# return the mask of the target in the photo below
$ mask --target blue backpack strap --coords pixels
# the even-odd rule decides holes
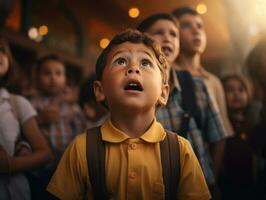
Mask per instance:
[[[172,200],[177,198],[178,182],[179,184],[180,176],[180,151],[178,138],[176,133],[166,130],[166,136],[164,140],[160,142],[161,163],[162,164],[163,176],[164,183],[165,189],[165,200]]]
[[[92,187],[94,199],[105,200],[109,199],[106,185],[105,166],[105,144],[103,140],[102,139],[101,134],[100,127],[96,127],[96,128],[89,129],[87,132],[86,143],[86,153],[88,169],[90,180]]]
[[[181,89],[182,103],[182,107],[184,111],[181,127],[179,133],[181,135],[186,138],[187,138],[187,134],[189,127],[189,122],[191,117],[193,117],[194,118],[199,129],[202,129],[201,116],[200,110],[197,104],[197,101],[195,87],[192,77],[192,75],[187,71],[183,70],[181,71],[176,71],[177,75],[182,91]]]

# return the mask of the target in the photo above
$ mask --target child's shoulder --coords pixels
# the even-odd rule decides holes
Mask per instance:
[[[178,140],[180,148],[183,148],[191,144],[190,143],[186,138],[185,138],[179,135],[177,135]]]
[[[85,155],[86,151],[86,132],[85,132],[78,134],[71,142],[67,148],[67,151],[66,149],[67,154],[73,154],[77,155],[78,154],[80,156]]]
[[[190,141],[183,137],[178,135],[177,138],[178,138],[179,148],[181,161],[184,162],[185,157],[193,157],[194,153],[194,152],[191,145]]]
[[[75,143],[79,144],[84,142],[85,140],[86,142],[86,138],[87,132],[85,131],[79,134],[74,138],[73,143]]]

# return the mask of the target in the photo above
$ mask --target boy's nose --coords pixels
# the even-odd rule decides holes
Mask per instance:
[[[168,34],[164,34],[163,37],[163,41],[165,42],[169,42],[170,40],[170,35]]]
[[[139,74],[140,72],[138,68],[128,68],[128,70],[126,72],[127,75],[130,74],[134,73]]]

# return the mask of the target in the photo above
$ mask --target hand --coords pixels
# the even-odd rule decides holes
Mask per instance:
[[[17,148],[16,149],[15,156],[26,156],[32,153],[31,149],[30,149],[24,145],[19,145],[15,147]]]
[[[44,108],[40,114],[40,116],[42,123],[49,123],[58,122],[60,118],[60,111],[58,106],[56,105],[49,105],[45,107]]]

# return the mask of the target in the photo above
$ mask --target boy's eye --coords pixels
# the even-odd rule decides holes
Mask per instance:
[[[152,67],[152,64],[150,60],[146,59],[142,59],[140,64],[141,64],[142,67]]]
[[[163,31],[162,30],[159,30],[155,31],[153,35],[163,35]]]
[[[116,59],[114,63],[117,65],[124,66],[128,63],[127,62],[125,58],[120,58]]]
[[[203,24],[199,23],[197,23],[197,28],[202,29],[203,29]]]
[[[180,28],[184,29],[189,28],[193,25],[189,22],[183,22],[185,23],[181,23]]]
[[[176,37],[177,37],[177,33],[175,31],[171,31],[170,34],[171,36]]]

